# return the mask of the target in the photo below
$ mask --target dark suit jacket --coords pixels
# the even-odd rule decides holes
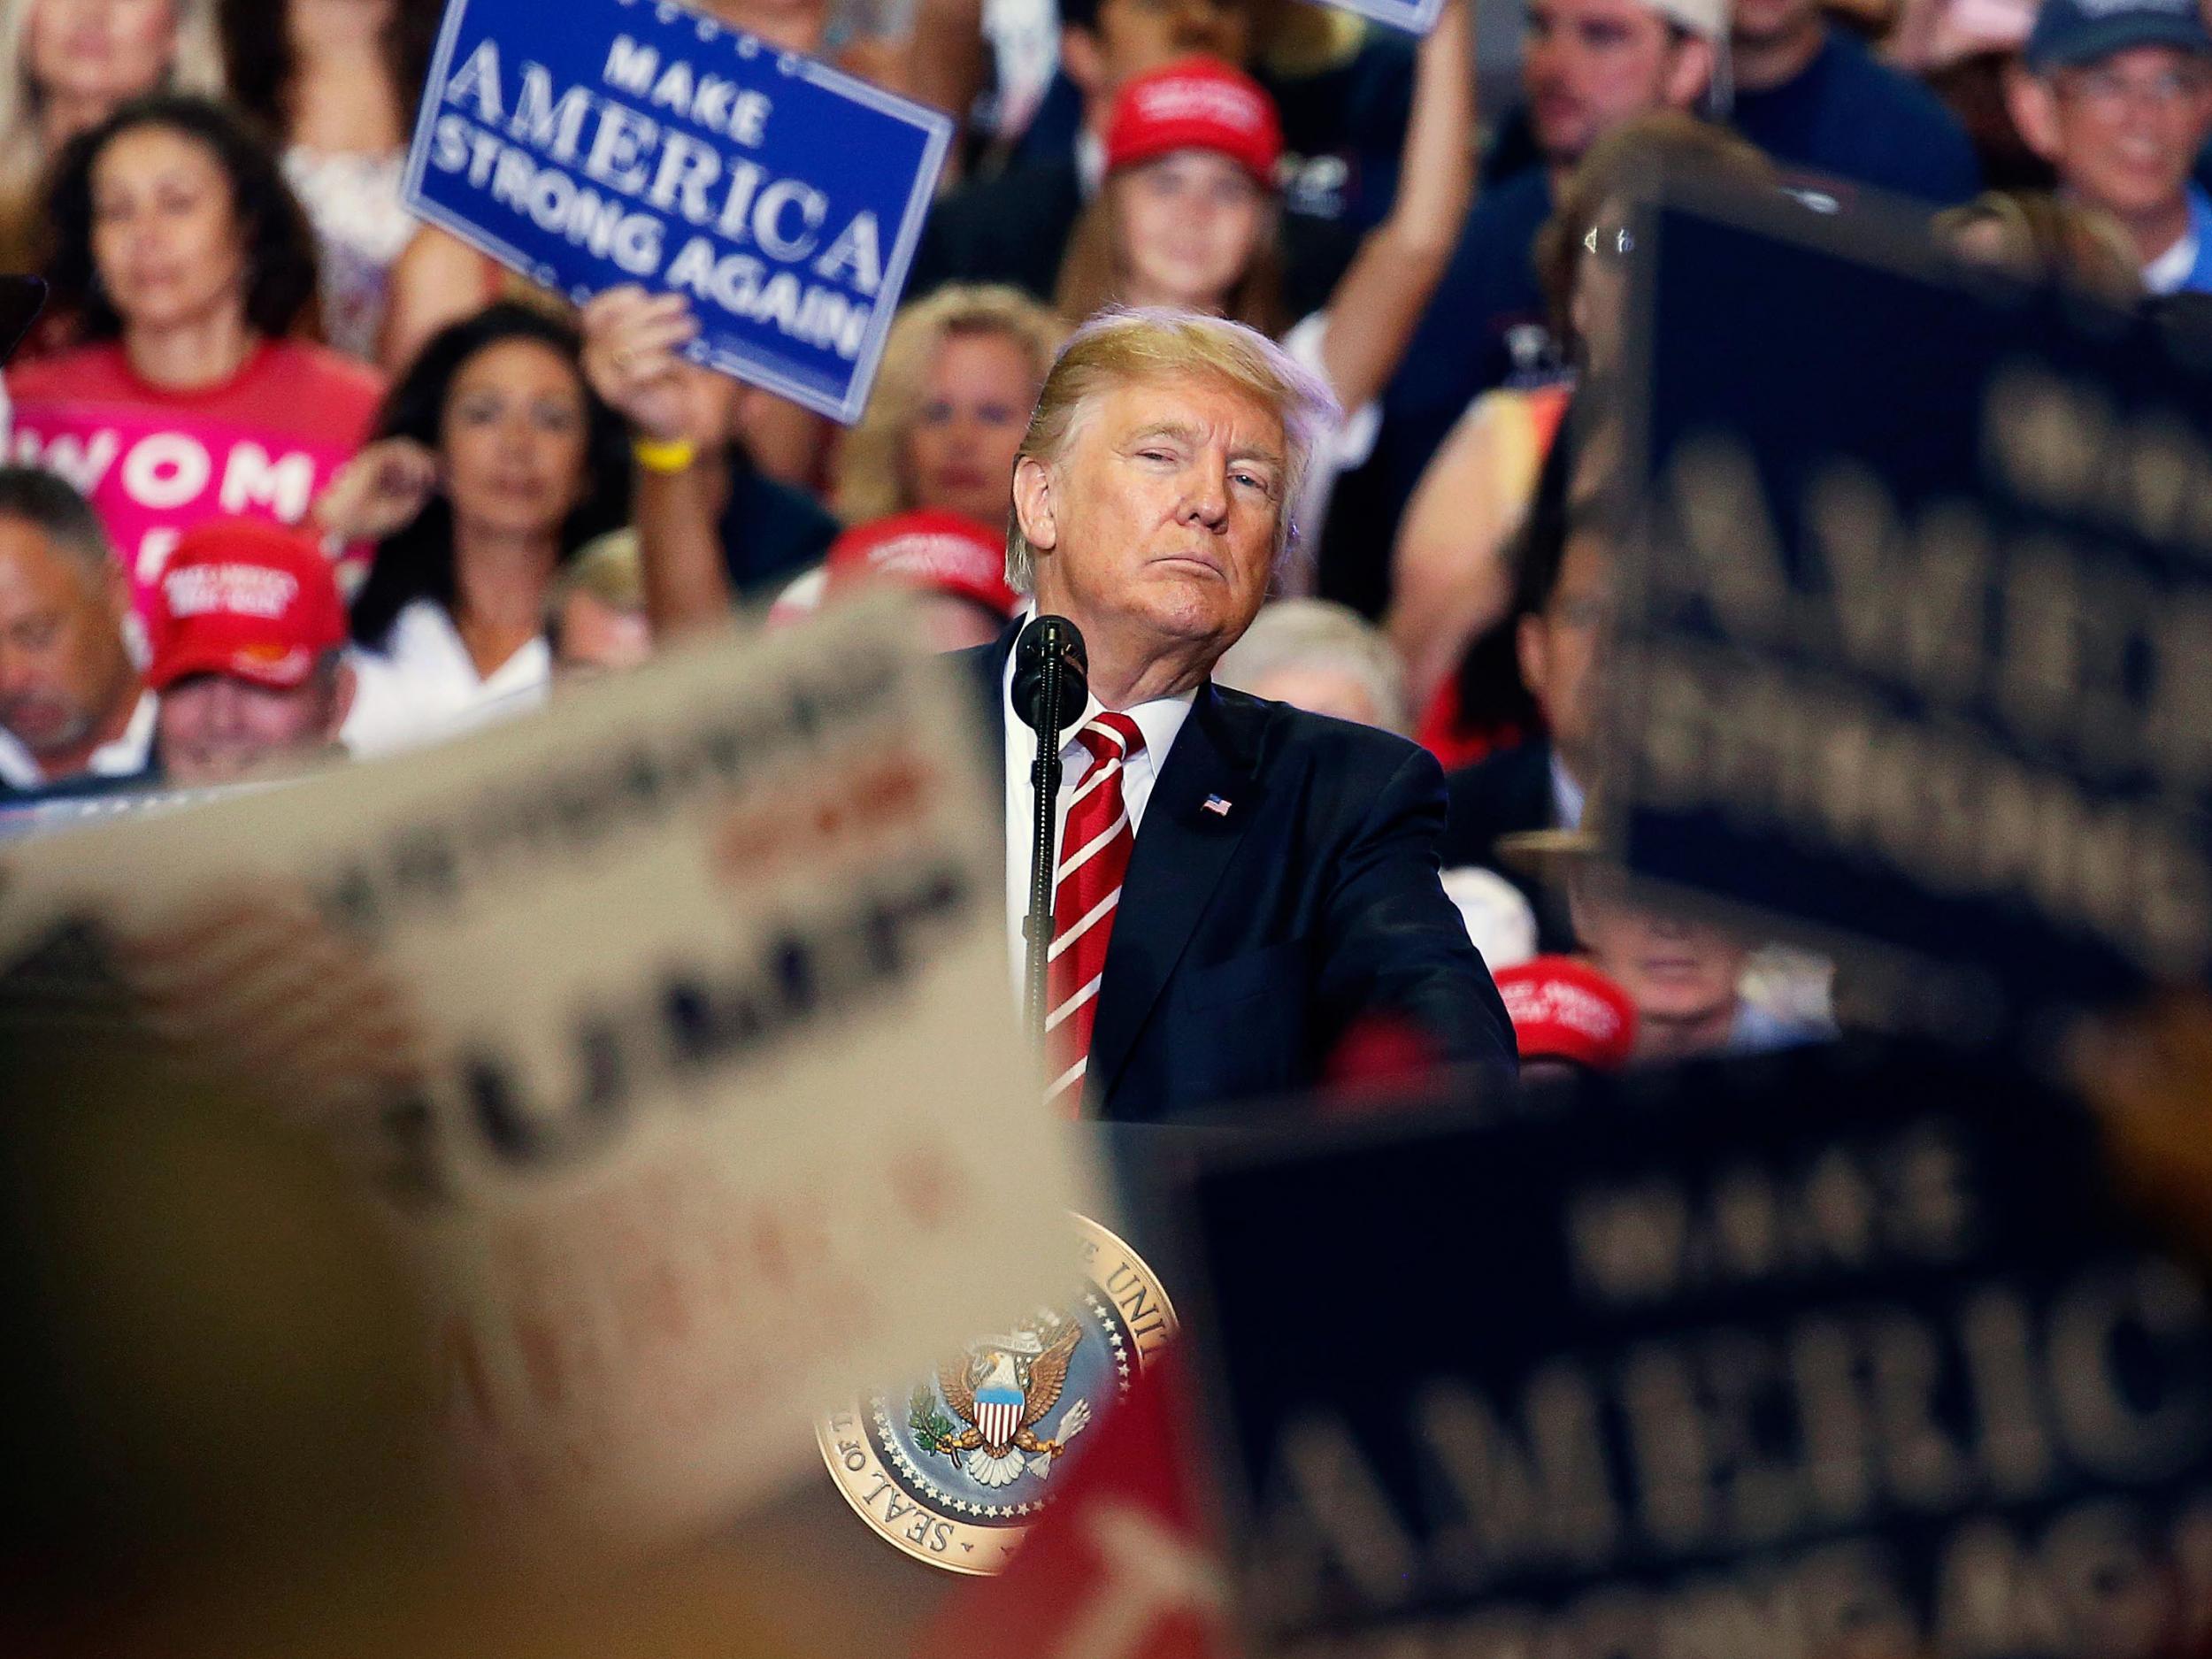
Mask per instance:
[[[1564,895],[1500,862],[1496,843],[1504,835],[1558,827],[1550,771],[1549,742],[1538,739],[1488,757],[1447,776],[1448,817],[1440,848],[1443,867],[1482,866],[1503,875],[1526,897],[1536,915],[1540,950],[1566,953],[1575,946]]]
[[[1210,1105],[1310,1087],[1339,1041],[1363,1016],[1397,1017],[1416,1025],[1447,1063],[1517,1064],[1509,1023],[1486,967],[1437,879],[1434,843],[1444,818],[1440,771],[1432,757],[1398,737],[1205,685],[1153,786],[1117,911],[1093,1034],[1086,1109],[1106,1120],[1155,1121],[1187,1116]],[[959,654],[988,710],[994,765],[993,820],[1002,821],[1003,673],[1011,631],[994,644]],[[1225,814],[1205,809],[1210,796],[1229,803]]]

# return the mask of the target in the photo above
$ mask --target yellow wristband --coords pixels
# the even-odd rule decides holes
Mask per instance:
[[[691,440],[658,441],[641,437],[634,440],[632,449],[634,460],[647,471],[664,474],[674,474],[687,471],[696,459],[696,447]]]

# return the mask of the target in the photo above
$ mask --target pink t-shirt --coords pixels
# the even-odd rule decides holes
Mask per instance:
[[[261,344],[235,376],[217,386],[180,392],[152,386],[134,374],[119,343],[104,343],[35,361],[9,372],[6,387],[12,407],[7,452],[12,461],[42,466],[66,479],[92,501],[132,576],[142,615],[146,614],[162,567],[180,534],[208,518],[236,515],[297,525],[337,471],[367,439],[383,389],[381,379],[365,365],[311,343],[279,340]]]

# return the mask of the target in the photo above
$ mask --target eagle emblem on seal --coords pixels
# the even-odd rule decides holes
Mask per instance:
[[[971,1479],[991,1489],[1012,1485],[1025,1471],[1041,1479],[1090,1419],[1090,1406],[1083,1398],[1072,1401],[1063,1416],[1057,1440],[1039,1438],[1035,1429],[1059,1404],[1071,1359],[1083,1335],[1080,1325],[1047,1310],[1005,1334],[984,1337],[938,1369],[938,1383],[945,1402],[965,1427],[938,1418],[942,1429],[926,1437],[927,1448],[957,1464]]]

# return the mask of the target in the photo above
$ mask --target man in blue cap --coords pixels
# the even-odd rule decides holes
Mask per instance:
[[[2212,292],[2212,198],[2190,180],[2193,165],[2212,127],[2212,44],[2194,0],[2044,0],[2007,92],[2015,123],[2026,141],[2054,166],[2067,194],[2112,216],[2135,243],[2146,288],[2151,293]]]

